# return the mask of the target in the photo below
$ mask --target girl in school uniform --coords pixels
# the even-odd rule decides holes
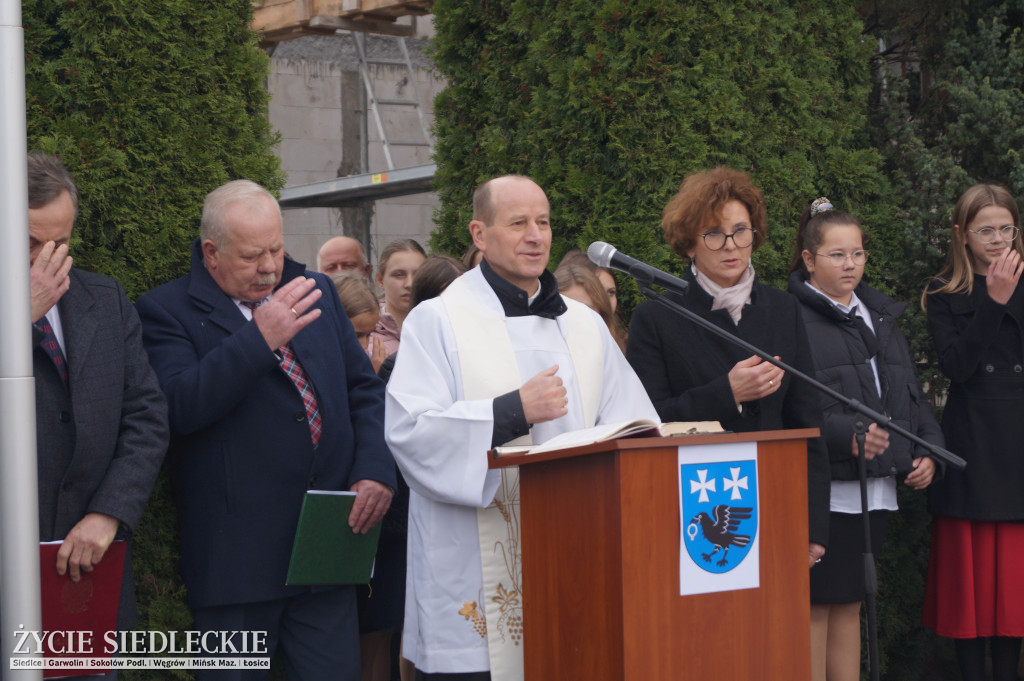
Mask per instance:
[[[816,377],[834,390],[892,418],[895,424],[941,447],[943,436],[919,384],[907,341],[895,322],[907,307],[861,282],[869,252],[864,248],[862,226],[854,216],[835,209],[828,199],[819,198],[803,213],[787,290],[798,299],[811,347]],[[823,681],[858,681],[861,673],[860,608],[866,593],[862,556],[864,549],[856,441],[853,424],[864,417],[822,394],[824,419],[821,429],[830,456],[831,490],[828,551],[811,573],[812,679]],[[873,556],[881,550],[890,512],[897,511],[897,481],[921,490],[931,483],[937,466],[924,449],[871,423],[866,436],[868,500]]]
[[[990,647],[994,680],[1015,680],[1024,628],[1024,582],[1018,574],[1024,561],[1024,344],[1024,294],[1020,285],[1022,248],[1018,206],[1007,190],[997,185],[978,184],[965,191],[954,208],[950,251],[946,266],[929,284],[922,298],[940,367],[951,383],[941,422],[950,449],[968,461],[965,471],[952,470],[930,490],[930,509],[934,517],[923,622],[942,636],[953,638],[963,679],[973,681],[985,678],[986,643]]]

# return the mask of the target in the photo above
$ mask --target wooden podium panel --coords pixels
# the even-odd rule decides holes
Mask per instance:
[[[818,435],[816,430],[803,430],[617,441],[538,455],[519,455],[496,460],[491,466],[520,465],[525,681],[646,681],[667,679],[800,681],[810,678],[806,439]],[[760,509],[760,588],[683,597],[679,595],[680,528],[677,459],[678,446],[757,442]]]

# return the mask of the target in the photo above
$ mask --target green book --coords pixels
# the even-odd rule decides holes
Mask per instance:
[[[380,522],[365,534],[357,534],[348,526],[348,519],[356,497],[355,492],[311,491],[306,492],[301,510],[285,585],[336,585],[369,583],[381,528]]]

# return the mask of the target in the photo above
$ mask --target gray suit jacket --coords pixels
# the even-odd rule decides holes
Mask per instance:
[[[160,468],[169,438],[166,402],[143,347],[139,317],[118,281],[72,268],[70,289],[58,302],[69,374],[67,387],[42,345],[43,333],[33,326],[40,538],[42,542],[60,540],[88,513],[97,512],[113,516],[121,522],[118,539],[128,539],[139,521]],[[135,612],[130,559],[126,563],[118,626],[135,624]]]

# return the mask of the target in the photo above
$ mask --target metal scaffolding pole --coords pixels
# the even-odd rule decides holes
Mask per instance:
[[[4,291],[4,304],[0,306],[0,411],[0,642],[3,654],[1,677],[22,681],[41,681],[42,669],[11,669],[11,660],[41,659],[41,655],[14,655],[17,631],[41,631],[38,513],[35,422],[35,397],[31,346],[27,217],[25,69],[24,64],[24,38],[20,0],[0,0],[0,291]]]

